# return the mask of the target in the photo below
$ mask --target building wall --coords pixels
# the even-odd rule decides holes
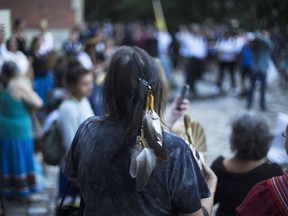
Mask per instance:
[[[0,9],[11,9],[12,20],[18,17],[23,17],[26,21],[26,28],[37,28],[40,19],[47,19],[49,23],[49,27],[54,28],[68,28],[72,27],[75,23],[77,14],[83,9],[78,7],[82,4],[75,4],[75,2],[83,2],[83,0],[0,0]]]
[[[26,38],[29,46],[33,36],[37,33],[38,29],[38,24],[40,19],[47,19],[49,23],[49,31],[53,34],[54,40],[54,45],[56,50],[61,50],[61,47],[64,40],[68,38],[69,30],[77,23],[83,22],[83,16],[84,0],[0,0],[0,12],[3,11],[9,10],[11,15],[11,24],[4,23],[6,30],[6,38],[10,37],[11,28],[14,20],[18,17],[22,17],[26,22]]]

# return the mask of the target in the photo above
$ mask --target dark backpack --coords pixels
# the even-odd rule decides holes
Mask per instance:
[[[44,162],[49,165],[59,165],[63,158],[66,152],[65,146],[63,143],[63,139],[60,130],[59,131],[57,120],[55,120],[50,126],[47,132],[45,132],[42,141],[41,151],[42,151]]]

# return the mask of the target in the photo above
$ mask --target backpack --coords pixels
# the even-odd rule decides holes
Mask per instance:
[[[54,120],[53,122],[48,129],[44,134],[42,140],[42,144],[41,149],[43,156],[44,162],[49,165],[59,165],[63,158],[66,152],[65,146],[63,143],[63,139],[60,130],[59,131],[57,120]]]

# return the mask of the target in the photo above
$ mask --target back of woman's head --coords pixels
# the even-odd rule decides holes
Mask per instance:
[[[156,65],[153,59],[141,48],[124,46],[117,49],[112,57],[105,80],[103,86],[103,101],[107,114],[113,118],[118,119],[127,119],[127,117],[132,117],[131,114],[141,115],[141,110],[143,113],[145,106],[148,87],[138,80],[141,79],[147,81],[152,88],[152,90],[155,100],[155,109],[157,113],[161,112],[162,102],[162,93],[163,95],[162,85]],[[133,112],[137,110],[137,114]]]
[[[237,156],[243,159],[256,160],[264,158],[266,156],[270,146],[272,136],[271,136],[268,125],[264,118],[258,116],[254,116],[245,114],[233,120],[232,127],[232,131],[231,135],[230,140],[231,149],[235,151]]]
[[[108,118],[115,120],[119,120],[123,123],[124,129],[120,142],[121,144],[122,152],[126,149],[127,145],[131,146],[135,141],[136,136],[139,132],[142,122],[143,115],[145,108],[148,89],[139,79],[145,80],[151,86],[155,101],[155,111],[161,114],[163,89],[162,88],[162,83],[154,60],[142,49],[135,47],[122,46],[116,50],[112,57],[104,83],[102,93],[105,110]]]
[[[15,77],[19,74],[19,69],[16,63],[12,61],[5,61],[2,67],[1,77],[1,81],[3,85],[4,88],[6,88],[9,83],[10,80]]]

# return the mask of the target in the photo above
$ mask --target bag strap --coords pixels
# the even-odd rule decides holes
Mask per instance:
[[[60,204],[58,208],[61,209],[63,206],[63,204],[67,195],[69,190],[70,190],[71,186],[72,185],[70,181],[68,181],[68,184],[62,197]]]
[[[0,214],[1,216],[5,216],[7,214],[5,214],[4,199],[4,195],[3,188],[4,186],[2,181],[1,180],[0,187],[0,197],[1,195],[0,199],[1,205],[1,210]]]
[[[85,204],[82,196],[80,192],[81,197],[80,202],[80,206],[78,216],[83,216],[84,214]]]
[[[61,209],[63,206],[63,204],[68,193],[68,192],[70,189],[72,185],[73,184],[69,181],[68,180],[68,184],[63,195],[59,206],[58,209]],[[80,192],[80,197],[81,197],[80,201],[80,205],[79,209],[78,216],[83,216],[84,208],[85,208],[85,204],[82,197],[81,193]]]

